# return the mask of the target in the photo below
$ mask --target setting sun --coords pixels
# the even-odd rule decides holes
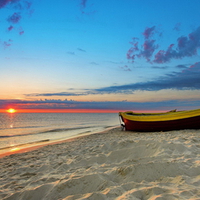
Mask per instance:
[[[17,111],[15,109],[11,108],[6,111],[10,113],[15,113]]]

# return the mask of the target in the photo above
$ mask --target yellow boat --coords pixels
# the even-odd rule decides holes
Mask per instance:
[[[200,129],[200,109],[195,109],[197,110],[179,111],[174,110],[167,112],[161,113],[135,113],[131,111],[123,112],[119,112],[119,115],[123,123],[122,126],[125,127],[125,130],[130,131],[147,131],[145,132],[154,131],[168,131],[172,130],[189,129]]]

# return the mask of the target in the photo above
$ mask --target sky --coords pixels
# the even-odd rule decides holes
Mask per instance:
[[[0,57],[1,61],[0,68],[0,111],[12,107],[19,110],[25,109],[76,110],[121,111],[131,110],[136,111],[165,111],[173,109],[183,110],[200,108],[200,21],[200,0],[150,0],[61,0],[57,1],[41,0],[0,0]]]

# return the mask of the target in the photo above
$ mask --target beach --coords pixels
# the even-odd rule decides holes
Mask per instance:
[[[200,130],[184,130],[164,132],[136,132],[122,131],[120,127],[116,127],[106,131],[89,135],[72,138],[62,143],[45,146],[32,151],[12,155],[0,158],[0,199],[5,200],[56,200],[89,199],[93,200],[110,199],[131,199],[136,200],[143,199],[156,200],[165,199],[169,200],[178,199],[200,199]]]

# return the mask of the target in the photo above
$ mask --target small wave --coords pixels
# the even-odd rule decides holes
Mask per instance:
[[[41,130],[37,132],[27,133],[23,134],[9,135],[4,135],[0,136],[0,138],[4,138],[19,137],[26,136],[35,135],[48,133],[59,132],[63,132],[67,131],[78,130],[90,128],[94,128],[92,126],[88,126],[86,127],[82,127],[66,128],[61,128],[51,129],[45,130]]]
[[[64,128],[52,129],[41,132],[42,133],[56,132],[60,132],[67,131],[76,130],[88,128],[93,128],[90,126],[91,127],[87,126],[89,127],[82,127],[68,128]]]
[[[79,135],[89,133],[93,132],[91,131],[84,131],[86,132],[82,132],[77,135]]]

